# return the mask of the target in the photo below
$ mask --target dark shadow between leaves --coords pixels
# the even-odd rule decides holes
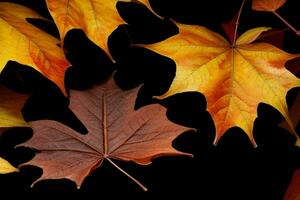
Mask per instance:
[[[281,148],[292,147],[294,146],[296,138],[290,133],[286,130],[278,126],[280,122],[282,122],[284,119],[280,112],[268,104],[260,103],[257,109],[258,116],[255,121],[253,130],[254,134],[254,137],[256,141],[259,146],[272,145],[267,148],[269,148],[273,145],[274,151],[278,151],[280,146],[281,146],[280,150]]]
[[[149,0],[152,7],[159,15],[172,18],[179,22],[189,24],[196,24],[208,26],[210,28],[213,26],[217,26],[221,23],[229,20],[233,18],[239,7],[242,2],[239,0],[234,0],[230,1],[230,7],[228,7],[228,0],[214,0],[206,1],[205,3],[201,1],[189,0],[181,1],[183,0],[166,0],[162,1],[158,0]]]
[[[143,95],[147,101],[151,101],[152,97],[158,95],[162,94],[166,92],[172,81],[175,76],[175,63],[170,59],[166,57],[161,56],[153,52],[143,48],[135,47],[127,50],[117,61],[117,71],[115,74],[115,79],[118,85],[123,89],[130,89],[144,83]]]
[[[13,62],[10,61],[6,66],[2,72],[0,76],[0,83],[13,90],[18,92],[30,94],[31,96],[29,97],[22,110],[23,117],[27,122],[44,119],[51,119],[62,123],[74,128],[76,130],[81,133],[85,133],[88,131],[86,129],[73,113],[68,109],[69,100],[63,95],[58,87],[54,83],[47,79],[42,75],[38,72],[30,67]]]
[[[7,87],[15,91],[23,93],[32,93],[44,90],[44,88],[52,88],[59,91],[58,87],[57,86],[34,69],[28,66],[19,64],[19,63],[13,61],[9,61],[1,73],[0,78],[0,82],[6,86]]]
[[[137,3],[129,2],[117,2],[117,8],[119,13],[124,20],[128,24],[125,29],[123,34],[128,34],[128,35],[132,44],[148,44],[157,42],[161,41],[178,33],[178,29],[175,24],[166,18],[161,18],[157,16],[153,13],[145,6],[141,4]]]
[[[14,166],[17,166],[24,162],[29,161],[34,155],[34,151],[33,151],[29,149],[19,148],[15,148],[16,145],[18,145],[27,140],[32,136],[32,130],[29,128],[12,128],[5,131],[2,136],[1,134],[0,141],[0,148],[1,156],[3,156],[7,158]]]
[[[31,24],[40,29],[44,31],[49,34],[58,39],[60,38],[59,32],[54,22],[52,21],[44,20],[40,19],[29,18],[25,19]]]
[[[61,98],[52,93],[52,94],[48,91],[49,93],[45,94],[41,93],[36,93],[29,98],[25,105],[23,109],[23,114],[26,121],[46,120],[52,120],[57,121],[63,124],[72,128],[78,132],[82,134],[87,134],[88,131],[82,123],[70,109],[63,102],[62,104]]]
[[[83,31],[78,29],[75,29],[68,32],[65,38],[64,45],[66,56],[69,61],[72,65],[67,71],[65,80],[67,87],[74,89],[81,90],[86,89],[97,83],[98,83],[108,78],[112,73],[115,67],[112,62],[102,49],[101,49],[91,41],[87,37]]]

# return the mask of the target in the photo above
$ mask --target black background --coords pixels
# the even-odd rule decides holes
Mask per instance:
[[[139,166],[130,162],[116,161],[123,169],[146,185],[150,191],[145,193],[124,175],[107,162],[85,179],[81,189],[77,190],[75,184],[68,180],[51,180],[39,182],[31,189],[30,184],[41,175],[42,170],[36,167],[22,167],[20,173],[0,175],[0,192],[15,195],[58,195],[65,194],[89,198],[93,193],[97,199],[108,195],[112,197],[120,195],[124,198],[138,196],[143,198],[150,197],[159,197],[162,193],[170,196],[185,195],[188,200],[194,197],[200,199],[282,199],[294,170],[300,166],[300,150],[294,146],[295,138],[277,125],[283,120],[278,111],[265,104],[260,104],[258,108],[258,117],[255,121],[254,134],[258,147],[254,148],[244,133],[238,128],[229,129],[216,146],[212,145],[214,138],[214,125],[206,109],[205,97],[199,93],[193,92],[179,94],[162,101],[154,100],[150,97],[166,92],[175,75],[175,64],[171,59],[161,56],[143,48],[130,46],[131,43],[151,43],[159,41],[177,33],[177,28],[167,17],[171,17],[180,23],[204,25],[226,37],[220,24],[231,19],[237,11],[241,3],[241,0],[211,0],[207,1],[187,0],[151,0],[151,4],[157,13],[167,18],[162,20],[154,15],[143,6],[131,3],[117,3],[117,9],[128,24],[119,26],[109,38],[109,47],[115,62],[110,61],[103,51],[87,39],[83,32],[79,30],[70,31],[65,40],[65,48],[66,56],[73,66],[66,73],[66,88],[83,90],[104,80],[115,71],[115,80],[122,89],[130,89],[144,83],[137,100],[136,108],[152,103],[160,103],[168,108],[168,116],[171,121],[187,126],[197,128],[198,132],[188,132],[183,134],[174,141],[173,146],[179,150],[194,154],[194,158],[182,157],[166,157],[154,159],[150,166]],[[42,119],[54,119],[66,124],[85,135],[86,130],[83,126],[67,107],[69,102],[60,92],[56,86],[31,68],[10,61],[0,76],[1,83],[18,92],[32,94],[22,112],[27,121]],[[22,147],[13,148],[31,137],[32,130],[24,128],[15,128],[7,131],[0,139],[0,155],[9,160],[16,166],[31,159],[36,154],[34,150]],[[251,11],[251,1],[247,1],[241,18],[240,33],[257,26],[285,27],[276,17],[269,13]],[[297,0],[290,0],[278,11],[294,25],[300,27],[299,21],[300,15],[296,5]],[[45,17],[51,19],[43,0],[14,0],[10,1],[31,7]],[[300,53],[300,39],[291,32],[286,30],[285,37],[284,50],[294,53]],[[31,23],[58,37],[58,33],[53,23],[29,19]],[[299,90],[295,89],[286,96],[290,106]],[[299,124],[296,129],[299,133]]]

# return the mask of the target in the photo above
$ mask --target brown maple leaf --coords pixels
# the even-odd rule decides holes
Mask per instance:
[[[94,87],[86,91],[70,91],[70,108],[78,117],[86,127],[88,131],[88,135],[82,135],[70,128],[58,122],[49,120],[43,120],[35,121],[31,123],[34,133],[33,137],[28,141],[21,145],[37,149],[39,152],[33,159],[24,165],[34,165],[43,168],[43,175],[37,181],[48,179],[56,179],[67,178],[75,181],[78,187],[80,187],[85,177],[98,167],[100,167],[103,161],[107,160],[145,189],[140,183],[125,172],[114,163],[112,159],[127,161],[133,161],[138,164],[145,165],[150,164],[153,158],[164,155],[191,155],[176,150],[172,146],[173,139],[189,128],[174,124],[167,120],[165,108],[157,104],[145,106],[136,111],[134,109],[138,88],[126,91],[119,89],[111,77],[106,83]]]

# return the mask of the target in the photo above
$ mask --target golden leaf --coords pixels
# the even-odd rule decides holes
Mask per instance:
[[[67,94],[64,85],[64,75],[66,70],[69,65],[68,61],[65,59],[63,50],[57,46],[59,40],[35,27],[26,21],[27,18],[44,19],[34,11],[21,5],[2,2],[0,6],[0,72],[2,71],[8,61],[15,61],[21,63],[19,64],[27,65],[35,69],[52,81],[60,88],[65,95]]]
[[[285,98],[287,91],[292,88],[300,86],[300,80],[285,68],[285,62],[298,56],[289,54],[267,43],[253,43],[261,33],[270,29],[264,27],[256,28],[249,30],[238,38],[235,45],[231,45],[220,35],[202,26],[188,25],[178,24],[179,28],[179,34],[159,43],[144,46],[162,55],[170,57],[175,61],[177,66],[176,75],[168,91],[158,98],[162,99],[178,93],[193,91],[198,91],[205,95],[207,102],[207,108],[213,119],[216,127],[216,133],[215,144],[222,135],[231,127],[240,127],[249,137],[253,144],[255,144],[252,131],[254,121],[257,116],[257,107],[259,103],[266,103],[277,109],[287,120],[290,127],[294,126],[289,116]]]
[[[107,53],[107,55],[111,57],[109,51],[107,42],[109,36],[119,25],[123,23],[123,19],[119,15],[116,6],[118,0],[54,0],[46,0],[47,6],[59,30],[62,43],[63,43],[65,37],[68,32],[73,29],[80,29],[84,31],[88,38],[92,41]],[[148,0],[139,0],[141,1],[133,0],[129,0],[120,2],[131,2],[142,3],[150,9],[151,9]]]

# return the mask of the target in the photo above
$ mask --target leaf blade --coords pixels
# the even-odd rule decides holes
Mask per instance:
[[[70,128],[58,122],[47,120],[40,120],[31,123],[34,131],[33,138],[21,145],[37,149],[40,152],[30,161],[22,165],[35,165],[40,167],[44,170],[44,174],[37,181],[48,179],[68,178],[72,180],[80,187],[85,177],[101,164],[104,159],[111,158],[126,161],[133,161],[139,164],[150,164],[152,159],[158,156],[167,155],[186,155],[188,154],[175,150],[172,146],[172,140],[184,131],[191,129],[167,121],[166,110],[164,107],[157,105],[150,105],[136,111],[134,109],[135,100],[139,88],[123,91],[116,86],[112,77],[107,82],[83,92],[75,91],[70,91],[70,108],[76,114],[86,127],[88,131],[88,135],[82,135]],[[84,160],[87,155],[89,160]]]
[[[255,41],[262,33],[271,29],[272,28],[266,27],[257,27],[259,28],[255,28],[248,31],[243,34],[237,39],[236,44],[238,45],[242,45],[249,44]]]
[[[251,44],[260,34],[269,29],[265,27],[261,27],[249,30],[238,39],[238,45],[233,47],[221,37],[212,32],[200,27],[183,25],[179,24],[179,34],[159,43],[143,46],[160,54],[172,58],[176,64],[176,75],[168,91],[157,98],[161,99],[178,93],[196,91],[203,93],[207,101],[207,108],[213,119],[216,127],[216,133],[215,144],[230,127],[241,127],[254,145],[256,145],[252,134],[254,121],[257,116],[257,105],[262,102],[267,103],[278,109],[287,120],[290,126],[294,126],[290,120],[285,100],[285,95],[289,89],[300,86],[300,80],[287,70],[284,65],[286,61],[298,57],[298,55],[288,54],[271,45],[264,43],[259,43]]]
[[[34,11],[21,5],[10,3],[0,2],[0,26],[1,30],[0,35],[1,39],[0,40],[1,44],[0,51],[2,52],[0,56],[0,72],[2,71],[8,61],[12,60],[31,67],[38,71],[56,84],[65,95],[67,95],[64,85],[64,75],[66,70],[70,65],[65,58],[63,50],[57,46],[59,40],[35,27],[26,21],[26,18],[44,19]]]

